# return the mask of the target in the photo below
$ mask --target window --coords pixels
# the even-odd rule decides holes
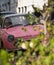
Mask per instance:
[[[10,18],[6,18],[4,21],[4,27],[8,27],[8,26],[12,25],[11,19]]]
[[[27,7],[25,5],[25,12],[27,12]]]
[[[19,10],[19,14],[20,12],[20,8],[18,8]]]

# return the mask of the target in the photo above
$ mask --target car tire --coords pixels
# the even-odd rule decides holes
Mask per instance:
[[[3,47],[3,42],[0,38],[0,49],[4,48]]]

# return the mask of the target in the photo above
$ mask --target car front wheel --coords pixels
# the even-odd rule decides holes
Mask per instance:
[[[0,40],[0,49],[4,48],[3,47],[3,43],[1,39]]]

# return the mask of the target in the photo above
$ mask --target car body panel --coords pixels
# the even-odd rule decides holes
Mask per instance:
[[[11,34],[15,36],[16,37],[20,37],[29,36],[33,36],[34,34],[34,36],[39,34],[40,33],[40,29],[43,29],[43,26],[39,25],[41,26],[35,25],[32,26],[33,25],[30,25],[26,26],[20,26],[14,27],[7,29],[4,30],[9,34]],[[37,27],[37,30],[35,32],[33,28],[35,26]],[[25,32],[23,29],[24,27],[26,30]]]
[[[16,48],[13,44],[15,43],[11,42],[12,43],[8,42],[8,39],[7,38],[9,34],[5,31],[0,29],[1,30],[0,33],[1,37],[0,38],[2,39],[3,45],[4,48],[7,49],[12,50],[10,49],[14,50],[12,49]]]

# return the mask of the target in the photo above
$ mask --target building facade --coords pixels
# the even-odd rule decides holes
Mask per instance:
[[[9,11],[9,1],[7,0],[0,0],[0,10],[3,11],[7,11],[5,10]]]
[[[32,5],[34,5],[34,7],[36,7],[39,8],[40,10],[43,10],[44,3],[47,6],[48,5],[48,0],[3,0],[2,2],[3,2],[2,7],[4,7],[2,9],[4,8],[5,11],[9,10],[9,11],[12,11],[17,13],[27,13],[30,12],[31,13],[35,10],[33,10]],[[0,5],[1,5],[1,4]],[[1,6],[0,7],[1,7]]]
[[[16,0],[0,0],[0,10],[3,11],[12,11],[16,12],[16,7],[17,3]]]

